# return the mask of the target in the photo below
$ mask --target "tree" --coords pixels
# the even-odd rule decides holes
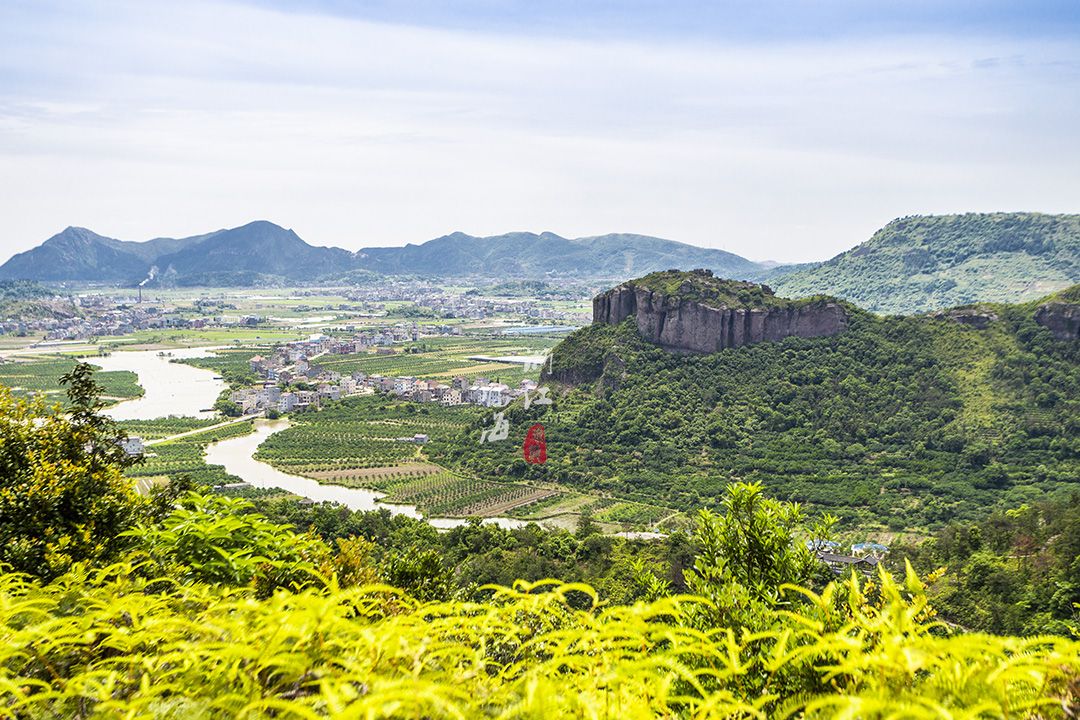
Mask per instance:
[[[767,498],[759,483],[736,483],[728,486],[722,503],[725,513],[718,516],[704,509],[700,512],[694,538],[698,553],[693,568],[685,573],[690,592],[708,598],[716,607],[710,622],[734,625],[751,625],[780,601],[782,585],[806,583],[816,566],[815,558],[799,537],[803,516],[799,505]]]
[[[121,535],[133,525],[144,505],[121,470],[139,460],[129,457],[121,445],[127,436],[108,418],[101,415],[100,386],[94,381],[92,367],[82,362],[60,380],[67,388],[69,406],[66,413],[59,405],[47,406],[42,399],[24,400],[13,396],[8,388],[0,386],[0,562],[10,565],[14,570],[50,579],[66,571],[76,561],[104,561],[115,556],[126,542]]]

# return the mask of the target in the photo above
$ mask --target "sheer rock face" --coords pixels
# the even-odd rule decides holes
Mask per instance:
[[[634,315],[639,332],[643,337],[668,349],[704,353],[709,353],[759,342],[780,340],[792,336],[810,338],[836,335],[847,328],[847,313],[840,304],[826,300],[778,307],[742,308],[717,307],[676,296],[670,296],[648,288],[637,287],[630,281],[599,295],[593,299],[593,323],[617,324]]]
[[[1048,328],[1057,339],[1066,340],[1075,340],[1080,339],[1080,305],[1061,302],[1051,302],[1039,307],[1035,315],[1035,320],[1041,325]],[[594,319],[595,317],[595,300],[594,302]]]

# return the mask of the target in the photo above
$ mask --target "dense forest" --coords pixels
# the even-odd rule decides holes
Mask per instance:
[[[631,318],[618,326],[596,325],[575,332],[555,349],[547,382],[561,387],[555,403],[548,407],[515,403],[505,411],[514,432],[502,443],[478,443],[482,421],[450,441],[434,442],[428,452],[439,461],[486,478],[531,479],[684,509],[716,508],[728,483],[739,480],[763,483],[770,495],[836,513],[848,529],[924,533],[949,521],[981,519],[992,507],[1011,508],[1075,490],[1080,479],[1080,342],[1058,339],[1035,321],[1036,304],[978,306],[932,316],[882,317],[852,309],[846,332],[831,338],[791,338],[703,355],[670,353],[640,338]],[[520,436],[536,421],[546,425],[547,463],[529,465],[522,460]]]
[[[1080,709],[1080,642],[1062,637],[1015,637],[969,634],[938,620],[928,592],[940,572],[922,578],[908,565],[899,573],[834,578],[816,559],[804,540],[829,536],[832,520],[811,521],[797,505],[768,498],[760,485],[734,484],[726,489],[717,513],[701,512],[682,550],[660,543],[625,560],[623,596],[601,594],[588,583],[551,580],[484,586],[455,584],[451,567],[490,553],[497,544],[529,543],[527,535],[469,525],[440,538],[417,522],[327,507],[270,506],[264,514],[249,501],[204,493],[179,480],[148,497],[136,495],[121,473],[130,460],[118,447],[121,431],[104,416],[89,366],[81,364],[63,379],[70,392],[67,409],[16,398],[0,387],[0,562],[0,709],[13,718],[295,718],[666,717],[711,718],[1074,717]],[[535,551],[552,562],[523,572],[575,572],[567,559],[606,548],[585,523],[576,536],[532,530]],[[678,586],[658,571],[665,553],[685,557]],[[511,577],[519,568],[489,556],[489,568],[477,576]],[[307,529],[284,524],[275,515],[291,515]]]

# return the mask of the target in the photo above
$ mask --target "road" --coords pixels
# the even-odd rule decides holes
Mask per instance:
[[[145,446],[155,445],[185,437],[204,433],[219,428],[251,420],[262,416],[264,413],[259,413],[249,414],[213,425],[183,432],[172,436],[151,440],[144,443]]]

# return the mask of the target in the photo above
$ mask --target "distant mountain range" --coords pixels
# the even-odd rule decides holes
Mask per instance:
[[[863,308],[880,313],[915,313],[979,302],[1020,302],[1033,300],[1080,282],[1080,215],[1052,215],[1032,213],[973,213],[941,216],[914,216],[895,220],[876,232],[869,240],[827,262],[796,268],[780,268],[780,273],[766,279],[778,294],[794,297],[820,293],[842,297]]]
[[[794,265],[754,262],[735,254],[642,235],[615,234],[569,239],[550,233],[519,232],[480,238],[459,232],[405,247],[371,247],[355,251],[309,245],[293,231],[265,221],[186,238],[159,238],[139,243],[105,237],[83,228],[70,227],[31,250],[14,256],[0,267],[0,278],[55,282],[197,286],[248,286],[319,281],[362,282],[378,275],[409,275],[425,277],[480,276],[519,280],[554,276],[617,282],[665,269],[710,269],[717,277],[768,282],[780,295],[829,294],[876,312],[911,313],[982,301],[1017,302],[1036,298],[1080,281],[1080,215],[1046,215],[1027,212],[906,217],[889,223],[866,242],[826,262]]]
[[[458,232],[417,245],[365,248],[355,253],[340,249],[308,245],[294,232],[263,220],[239,227],[182,239],[160,238],[144,242],[128,242],[105,237],[83,228],[70,227],[31,250],[14,256],[0,268],[0,279],[135,284],[147,279],[154,284],[233,286],[288,281],[330,280],[364,271],[386,275],[453,276],[471,275],[539,278],[550,275],[618,279],[673,267],[707,268],[722,276],[740,278],[756,277],[772,268],[721,250],[707,249],[644,235],[614,234],[570,240],[551,233],[512,233],[491,237],[475,237]]]

